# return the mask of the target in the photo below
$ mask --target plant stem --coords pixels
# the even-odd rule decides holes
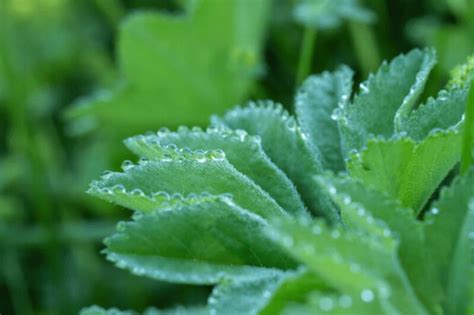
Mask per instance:
[[[300,51],[300,55],[299,60],[297,72],[296,83],[296,89],[309,74],[311,70],[311,64],[313,55],[316,36],[316,30],[310,27],[306,27],[304,33]]]
[[[380,63],[380,56],[374,36],[373,32],[370,26],[362,23],[354,22],[350,22],[349,27],[355,51],[360,67],[362,71],[362,76],[366,77],[372,72],[376,70]]]
[[[467,99],[466,106],[464,121],[464,130],[462,146],[461,161],[461,173],[463,174],[467,172],[473,162],[472,150],[473,148],[474,121],[474,79],[470,82],[470,87]]]

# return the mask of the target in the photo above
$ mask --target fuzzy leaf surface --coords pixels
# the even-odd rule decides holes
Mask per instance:
[[[376,188],[392,197],[401,201],[402,206],[413,209],[417,215],[442,181],[459,160],[459,154],[461,147],[461,137],[458,129],[451,129],[433,133],[421,142],[417,143],[408,138],[386,140],[374,139],[369,141],[366,148],[359,154],[352,155],[347,165],[350,176],[359,179],[367,186]]]
[[[473,257],[474,205],[474,168],[465,175],[456,179],[451,186],[443,190],[438,201],[434,203],[426,219],[430,224],[426,226],[426,237],[432,260],[438,273],[438,277],[445,288],[445,294],[444,305],[446,314],[467,314],[469,295],[473,285],[467,279],[472,279],[473,271]]]
[[[392,60],[390,64],[384,63],[374,75],[360,85],[360,91],[354,98],[353,102],[347,106],[339,113],[338,122],[341,132],[341,136],[345,153],[355,149],[358,150],[364,146],[372,135],[390,137],[404,122],[415,105],[415,103],[422,92],[430,71],[435,63],[435,54],[433,49],[420,50],[416,49],[405,55],[401,55]]]
[[[244,130],[209,129],[205,132],[199,129],[193,130],[182,128],[177,132],[169,132],[167,131],[159,132],[155,135],[139,136],[130,138],[125,141],[128,148],[139,156],[143,156],[152,159],[162,159],[166,153],[165,146],[170,145],[175,145],[180,148],[188,148],[192,150],[223,150],[228,161],[240,172],[252,180],[276,200],[280,206],[290,213],[297,215],[308,215],[304,205],[294,185],[288,178],[268,157],[263,150],[260,142],[257,137],[248,135]]]
[[[265,275],[266,272],[275,272],[274,269],[287,269],[295,267],[295,263],[275,245],[271,243],[263,230],[268,224],[259,216],[240,208],[226,197],[218,201],[185,206],[169,210],[159,211],[139,216],[133,221],[119,224],[117,233],[105,240],[107,258],[118,266],[129,270],[133,273],[161,280],[183,283],[206,284],[214,284],[227,277],[245,278],[257,274]]]
[[[325,72],[319,75],[312,76],[307,79],[297,93],[295,103],[295,108],[302,131],[307,137],[312,148],[316,148],[316,154],[321,153],[321,158],[323,167],[335,171],[340,171],[344,169],[344,161],[342,155],[339,131],[337,123],[332,117],[332,113],[336,108],[346,106],[352,91],[352,80],[353,72],[347,67],[344,66],[333,72]]]
[[[242,129],[253,135],[257,135],[261,137],[262,145],[265,152],[276,165],[288,175],[295,185],[305,203],[312,212],[320,215],[324,215],[329,219],[333,221],[338,221],[339,219],[337,212],[326,194],[319,190],[314,188],[313,182],[311,176],[319,174],[322,172],[319,156],[310,147],[295,119],[282,109],[281,105],[269,101],[256,104],[253,103],[249,106],[245,108],[238,107],[228,112],[221,118],[213,117],[213,123],[216,125],[224,125],[234,129]]]

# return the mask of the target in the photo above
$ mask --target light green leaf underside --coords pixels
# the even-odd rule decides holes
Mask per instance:
[[[156,279],[181,283],[208,284],[217,283],[228,277],[244,279],[256,275],[262,275],[276,271],[266,268],[283,269],[295,268],[295,263],[275,245],[273,245],[263,231],[267,224],[262,218],[237,206],[229,198],[223,197],[220,200],[145,214],[136,217],[135,221],[119,224],[117,233],[105,240],[107,258],[112,261],[119,267],[127,269],[135,274],[147,276]]]
[[[450,187],[443,190],[438,201],[434,203],[431,210],[427,215],[426,219],[430,224],[426,226],[427,249],[430,249],[431,260],[437,270],[439,279],[445,288],[445,308],[446,314],[467,314],[469,295],[473,285],[467,280],[472,278],[473,251],[474,211],[472,201],[474,197],[474,169],[471,169],[465,176],[457,178]]]
[[[360,154],[352,154],[347,164],[348,171],[352,177],[359,179],[367,186],[373,187],[395,199],[400,200],[402,205],[413,209],[417,215],[442,181],[459,160],[461,145],[461,137],[457,128],[434,132],[419,144],[408,138],[386,140],[373,139],[368,142],[367,147],[362,150]]]
[[[346,20],[350,20],[365,23],[371,23],[375,18],[374,14],[360,5],[358,0],[341,0],[337,1],[325,0],[298,0],[294,10],[294,15],[297,21],[305,25],[319,29],[331,29],[339,26]]]
[[[123,78],[116,88],[103,92],[84,100],[71,109],[69,116],[78,120],[95,120],[97,126],[123,135],[140,132],[158,125],[204,124],[212,113],[223,112],[224,108],[240,102],[247,92],[261,67],[261,56],[262,40],[270,1],[264,0],[255,1],[249,0],[198,0],[189,2],[187,13],[179,16],[159,12],[145,11],[130,14],[120,28],[118,47],[118,61]],[[244,15],[245,23],[240,21]]]
[[[109,173],[91,184],[90,192],[94,194],[108,188],[114,191],[114,186],[121,185],[128,191],[138,189],[149,196],[157,192],[177,193],[183,195],[208,193],[216,195],[231,193],[235,201],[242,207],[258,214],[266,218],[270,217],[287,215],[285,211],[276,203],[274,199],[247,177],[238,171],[227,161],[222,153],[218,151],[199,152],[185,151],[174,148],[162,148],[167,151],[160,160],[142,160],[137,166],[127,162],[124,173]],[[100,192],[97,196],[104,197]]]
[[[361,149],[372,135],[390,137],[397,131],[409,115],[422,91],[427,80],[429,73],[435,62],[435,54],[433,49],[420,50],[416,49],[405,55],[401,55],[392,60],[390,64],[384,62],[375,75],[371,75],[368,80],[361,84],[360,91],[355,97],[352,103],[347,106],[339,115],[338,122],[341,132],[343,147],[346,153],[354,149]]]
[[[365,293],[372,296],[371,300],[378,300],[386,310],[391,309],[396,309],[403,314],[427,314],[421,303],[417,300],[409,283],[399,264],[396,254],[396,244],[391,235],[385,235],[384,239],[353,232],[336,229],[329,229],[320,222],[309,223],[302,220],[298,223],[293,221],[280,221],[270,228],[270,236],[279,243],[296,259],[304,263],[306,267],[314,272],[330,286],[336,289],[341,293],[359,297]],[[379,224],[374,220],[372,224]],[[371,214],[366,214],[368,219]]]
[[[351,229],[364,229],[373,236],[387,234],[396,236],[399,243],[398,252],[400,262],[410,281],[416,293],[427,308],[433,311],[440,305],[441,288],[439,282],[435,281],[436,276],[426,248],[423,227],[422,223],[415,218],[412,209],[403,208],[399,201],[390,198],[386,195],[364,185],[360,182],[349,177],[335,177],[329,176],[319,177],[318,182],[332,193],[333,200],[339,207],[344,224]],[[371,213],[376,220],[382,220],[386,227],[383,231],[370,229],[365,212]]]
[[[409,137],[417,141],[421,141],[426,137],[434,130],[439,129],[446,129],[456,125],[461,121],[465,106],[467,95],[467,90],[457,88],[447,91],[440,91],[436,98],[431,98],[424,104],[415,110],[411,112],[407,119],[403,123],[400,128],[400,132],[406,132]]]
[[[353,72],[347,67],[344,66],[333,72],[323,72],[322,74],[309,77],[298,91],[296,96],[295,105],[297,116],[303,132],[307,137],[312,148],[317,148],[316,154],[321,153],[321,158],[323,167],[336,171],[342,171],[345,167],[341,149],[341,143],[337,123],[332,117],[332,113],[336,108],[346,106],[351,94]]]
[[[144,136],[137,136],[126,140],[125,143],[129,149],[138,155],[146,157],[150,159],[162,159],[167,152],[163,148],[168,145],[175,145],[180,148],[188,148],[192,150],[223,150],[227,159],[238,171],[247,176],[268,193],[277,201],[280,206],[290,213],[297,215],[308,215],[296,189],[293,184],[283,172],[272,163],[263,150],[260,142],[258,138],[253,136],[248,135],[245,131],[241,130],[214,129],[210,128],[205,132],[201,131],[198,127],[192,130],[183,127],[177,132],[171,132],[164,130],[157,133]]]
[[[319,158],[309,146],[297,123],[293,117],[283,110],[282,106],[269,101],[264,102],[252,103],[246,108],[238,107],[228,112],[221,118],[213,116],[213,124],[218,125],[224,125],[234,129],[242,129],[253,135],[257,135],[261,137],[262,145],[265,152],[278,167],[285,172],[295,185],[307,207],[314,213],[325,216],[334,222],[339,220],[337,212],[329,200],[328,196],[314,187],[311,176],[322,173]]]

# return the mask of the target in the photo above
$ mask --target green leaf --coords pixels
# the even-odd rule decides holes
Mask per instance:
[[[211,314],[222,315],[233,314],[246,315],[261,314],[260,310],[271,298],[273,294],[291,273],[277,272],[261,276],[255,275],[255,278],[243,280],[237,280],[225,282],[215,287],[209,299],[208,304]]]
[[[420,141],[427,137],[432,130],[445,129],[455,126],[460,123],[464,111],[467,94],[467,90],[456,88],[448,91],[442,90],[435,99],[431,98],[425,103],[415,110],[413,110],[400,128],[401,133],[406,132],[409,137],[417,141]]]
[[[408,138],[403,138],[387,140],[381,139],[371,139],[361,153],[352,154],[347,163],[348,170],[351,176],[361,180],[365,185],[376,188],[380,191],[386,193],[393,198],[400,200],[402,205],[412,209],[418,214],[446,176],[459,160],[459,154],[461,146],[461,137],[459,132],[455,127],[444,131],[437,131],[432,133],[419,144]]]
[[[285,111],[281,105],[266,100],[266,102],[252,103],[246,108],[238,107],[228,112],[221,118],[213,117],[213,124],[227,126],[233,129],[244,129],[250,134],[260,136],[264,151],[277,166],[286,173],[293,182],[305,203],[312,212],[321,215],[325,215],[330,221],[339,221],[338,215],[327,195],[315,188],[312,179],[312,175],[320,174],[322,170],[319,159],[319,155],[315,154],[315,148],[311,149],[296,120]]]
[[[237,204],[264,217],[284,216],[288,214],[276,203],[274,199],[247,177],[238,171],[227,161],[223,152],[219,151],[199,151],[181,150],[171,146],[163,149],[164,153],[162,159],[152,160],[141,159],[139,164],[135,165],[129,161],[123,164],[124,173],[108,173],[99,180],[92,183],[89,192],[94,195],[117,202],[121,201],[115,194],[121,189],[132,192],[132,195],[145,195],[142,199],[151,199],[160,192],[179,194],[178,198],[183,195],[208,193],[216,195],[231,193]],[[121,204],[136,210],[144,210],[143,205],[130,202]]]
[[[432,280],[436,278],[435,272],[427,251],[422,223],[413,216],[413,209],[403,208],[399,201],[395,200],[376,190],[363,185],[360,181],[347,177],[336,177],[327,175],[323,177],[318,177],[318,183],[330,192],[333,200],[339,208],[344,223],[349,229],[364,230],[371,238],[377,235],[394,235],[399,243],[398,253],[400,262],[416,293],[427,308],[434,312],[439,307],[441,296],[441,287],[438,282]],[[387,225],[386,229],[373,231],[367,221],[366,212],[372,213],[376,220],[381,220]]]
[[[341,132],[343,147],[346,153],[354,149],[361,149],[373,135],[389,137],[400,128],[414,106],[425,85],[429,73],[435,62],[435,52],[431,49],[422,50],[415,49],[405,55],[401,55],[392,60],[390,64],[384,62],[375,75],[369,75],[369,79],[360,85],[360,93],[356,95],[352,103],[345,107],[336,115]]]
[[[366,23],[374,22],[373,21],[375,17],[373,13],[360,5],[358,0],[341,0],[337,1],[325,0],[298,0],[294,10],[294,15],[297,21],[305,25],[319,29],[331,29],[340,26],[344,20],[348,20]]]
[[[347,67],[344,66],[333,72],[323,72],[322,74],[309,77],[298,91],[296,97],[295,108],[302,131],[306,136],[311,147],[316,149],[315,155],[321,153],[321,158],[323,167],[336,171],[340,171],[344,169],[344,161],[342,156],[339,132],[337,124],[335,120],[331,118],[332,113],[336,108],[345,106],[348,101],[351,94],[353,72]]]
[[[320,222],[311,223],[307,220],[292,221],[288,220],[280,220],[273,225],[269,227],[269,235],[299,261],[305,264],[308,269],[314,272],[329,285],[341,293],[353,296],[360,296],[363,300],[380,302],[386,311],[390,313],[397,309],[401,314],[428,314],[422,305],[417,299],[396,257],[397,243],[391,235],[386,235],[382,238],[373,237],[350,231],[346,231],[336,228],[330,229]],[[371,214],[366,214],[367,220],[370,224],[375,226],[380,224],[375,220],[369,220]]]
[[[469,295],[473,285],[467,280],[472,278],[472,263],[474,259],[472,250],[474,243],[473,239],[474,223],[474,205],[472,201],[474,197],[474,169],[471,169],[465,176],[459,177],[454,181],[450,187],[443,190],[438,201],[434,203],[427,216],[426,237],[431,256],[431,260],[437,270],[439,279],[445,288],[445,297],[444,304],[446,314],[467,314]]]
[[[155,279],[183,283],[206,284],[215,284],[228,277],[243,278],[274,273],[274,269],[288,269],[296,267],[295,263],[267,238],[263,230],[269,224],[261,217],[239,207],[228,198],[222,196],[219,200],[150,213],[137,216],[134,221],[119,224],[117,233],[105,240],[107,257],[119,267],[127,269],[136,274],[150,277]]]
[[[81,101],[67,113],[78,125],[87,123],[104,128],[117,136],[140,132],[158,125],[176,126],[180,124],[204,124],[210,114],[222,112],[225,107],[240,102],[249,89],[261,66],[261,55],[262,41],[269,1],[226,0],[198,0],[188,2],[187,13],[181,16],[175,16],[165,13],[146,11],[130,14],[120,28],[118,47],[118,62],[123,78],[114,89],[100,92],[90,98]],[[245,22],[240,20],[245,16]]]
[[[260,309],[259,315],[268,315],[279,314],[290,304],[292,304],[305,301],[307,296],[311,291],[328,289],[327,287],[314,273],[310,272],[305,269],[301,269],[297,273],[287,274],[284,280],[274,292],[271,297],[267,302],[264,308]]]
[[[236,130],[209,128],[204,132],[197,128],[190,130],[182,126],[177,132],[170,132],[166,130],[162,130],[156,134],[151,134],[143,136],[137,136],[126,140],[125,143],[129,149],[138,155],[151,159],[162,158],[166,152],[162,148],[168,145],[174,145],[181,148],[188,148],[192,150],[223,150],[227,159],[238,171],[247,176],[268,193],[277,201],[280,206],[290,213],[297,215],[308,215],[304,205],[293,184],[283,172],[277,167],[272,162],[264,152],[258,137],[248,135],[244,130]]]

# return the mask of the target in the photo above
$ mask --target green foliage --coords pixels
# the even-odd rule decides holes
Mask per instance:
[[[271,101],[255,102],[246,107],[238,107],[221,116],[213,116],[211,128],[205,130],[180,127],[176,133],[166,129],[126,139],[125,146],[141,157],[138,164],[126,161],[120,173],[108,172],[91,184],[90,193],[134,210],[132,221],[119,223],[116,233],[105,240],[107,259],[137,275],[179,283],[215,285],[202,311],[212,314],[427,314],[467,315],[472,305],[473,252],[474,208],[474,168],[462,175],[455,170],[461,153],[464,104],[468,95],[466,86],[453,86],[421,105],[418,101],[435,61],[434,50],[412,50],[384,65],[361,86],[361,92],[351,99],[352,71],[345,67],[308,78],[295,97],[296,118]],[[93,307],[83,312],[111,313]],[[456,177],[451,184],[448,179],[450,172]]]
[[[78,133],[82,128],[99,127],[114,132],[115,137],[125,135],[116,129],[139,132],[160,124],[175,126],[181,123],[196,124],[203,124],[211,113],[220,112],[225,108],[240,101],[248,91],[261,66],[260,53],[265,20],[269,1],[232,0],[223,2],[218,0],[201,0],[199,1],[185,1],[186,14],[180,15],[163,13],[137,12],[127,17],[125,22],[121,25],[118,44],[118,59],[122,77],[114,89],[104,91],[82,101],[70,110],[68,115],[73,121]],[[200,109],[190,115],[192,108]],[[245,16],[245,23],[241,20]]]

